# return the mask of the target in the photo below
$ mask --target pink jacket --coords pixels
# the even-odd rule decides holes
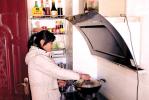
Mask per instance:
[[[80,78],[79,74],[73,71],[65,69],[63,69],[58,66],[54,63],[50,57],[50,52],[47,52],[43,50],[38,48],[39,47],[32,46],[27,54],[25,59],[26,63],[28,66],[28,71],[30,86],[31,88],[32,100],[59,100],[60,98],[60,94],[58,88],[57,79],[70,80],[79,80]]]

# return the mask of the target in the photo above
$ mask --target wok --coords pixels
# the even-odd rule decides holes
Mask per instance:
[[[100,88],[101,88],[102,84],[106,82],[106,80],[104,79],[97,80],[91,79],[93,80],[82,80],[84,81],[80,80],[82,81],[78,80],[80,81],[75,81],[74,84],[76,90],[84,94],[88,94],[97,93]]]

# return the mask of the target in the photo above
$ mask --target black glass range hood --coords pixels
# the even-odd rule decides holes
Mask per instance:
[[[99,56],[109,60],[116,63],[123,65],[132,69],[137,69],[134,64],[134,60],[130,51],[125,42],[119,33],[113,26],[110,22],[109,22],[101,15],[95,11],[93,11],[86,13],[68,17],[66,19],[72,23],[72,24],[76,26],[85,39],[88,45],[91,52],[91,54]]]

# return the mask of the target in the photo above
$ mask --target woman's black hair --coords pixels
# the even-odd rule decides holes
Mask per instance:
[[[43,30],[37,33],[32,34],[28,42],[28,48],[29,50],[31,46],[35,46],[41,48],[42,50],[41,44],[40,46],[40,41],[43,40],[46,42],[42,45],[48,44],[46,43],[51,42],[53,42],[55,39],[56,38],[53,33],[52,33],[47,30]]]

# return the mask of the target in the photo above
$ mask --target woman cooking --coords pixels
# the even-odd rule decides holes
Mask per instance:
[[[31,89],[32,100],[60,100],[60,94],[57,81],[58,79],[67,80],[80,80],[78,79],[89,80],[90,78],[91,77],[87,74],[83,74],[75,72],[71,70],[61,68],[55,64],[51,57],[51,54],[52,44],[55,39],[55,38],[54,34],[46,30],[44,30],[32,35],[29,40],[28,43],[29,52],[27,54],[25,60],[28,67],[29,80]]]

